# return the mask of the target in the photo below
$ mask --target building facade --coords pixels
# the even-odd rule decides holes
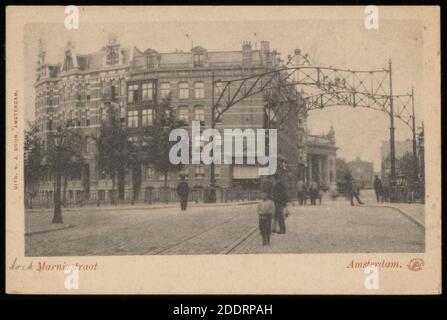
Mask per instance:
[[[106,200],[110,198],[112,186],[111,178],[98,168],[95,138],[100,134],[101,123],[105,120],[107,107],[113,106],[118,112],[122,125],[126,126],[129,140],[139,144],[145,128],[153,123],[160,101],[169,98],[170,103],[178,118],[184,121],[186,130],[190,130],[192,120],[200,121],[201,129],[211,128],[212,94],[218,95],[222,89],[218,81],[213,84],[212,79],[226,80],[247,77],[278,68],[280,63],[275,50],[271,50],[268,42],[262,41],[260,49],[253,49],[249,42],[244,42],[239,51],[210,52],[206,48],[198,46],[187,52],[179,51],[167,53],[160,53],[153,49],[142,51],[136,48],[122,48],[116,37],[111,36],[107,44],[97,52],[86,54],[78,54],[73,43],[67,43],[63,61],[53,64],[47,63],[44,45],[40,44],[35,83],[36,101],[35,119],[41,135],[43,150],[58,126],[79,132],[84,138],[83,153],[84,165],[78,173],[65,179],[64,190],[68,200]],[[333,129],[327,136],[311,136],[306,131],[306,112],[288,113],[278,132],[278,169],[288,185],[293,186],[298,179],[315,180],[324,185],[335,182],[335,139]],[[223,113],[215,127],[221,132],[225,129],[254,129],[275,128],[277,119],[272,119],[268,103],[263,92],[242,100]],[[258,175],[258,166],[245,164],[215,164],[215,181],[219,188],[259,189],[263,178]],[[140,200],[146,197],[148,189],[161,187],[164,183],[164,177],[149,166],[141,165],[136,172],[127,172],[124,179],[123,192],[124,198]],[[192,188],[205,188],[210,185],[210,165],[186,165],[181,173],[185,175]],[[38,191],[48,193],[51,198],[54,188],[54,178],[51,172],[43,172]],[[169,175],[168,184],[172,188],[178,183],[179,173]],[[192,141],[202,146],[205,141]]]
[[[320,186],[327,187],[336,184],[336,150],[337,150],[335,138],[335,132],[332,127],[328,134],[316,135],[307,134],[305,138],[306,139],[305,146],[306,159],[305,176],[305,180],[309,182],[316,181]]]

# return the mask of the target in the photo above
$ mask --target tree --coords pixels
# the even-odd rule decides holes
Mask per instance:
[[[170,98],[167,99],[163,100],[158,107],[157,113],[152,126],[148,126],[145,130],[143,138],[142,152],[143,156],[143,160],[146,164],[151,166],[154,170],[163,174],[164,178],[164,196],[166,203],[168,200],[167,187],[168,175],[172,172],[179,172],[182,168],[181,164],[174,165],[169,161],[169,152],[171,148],[176,142],[169,141],[169,135],[171,131],[184,125],[184,123],[176,118],[175,114],[170,104]]]
[[[408,182],[412,181],[417,179],[415,172],[416,161],[417,161],[414,157],[412,153],[408,152],[404,154],[402,158],[398,160],[399,164],[398,165],[400,173],[401,174],[405,177]]]
[[[347,175],[350,174],[350,170],[349,167],[344,159],[337,158],[336,161],[336,181],[343,181],[345,180]]]
[[[83,164],[85,162],[82,154],[84,141],[80,130],[75,128],[65,127],[61,129],[64,137],[63,142],[60,148],[61,175],[64,179],[63,202],[65,202],[66,187],[68,178],[71,177],[77,176],[81,173]],[[54,173],[57,166],[58,157],[56,147],[52,138],[52,137],[48,141],[48,147],[44,152],[46,161],[45,162],[46,166]]]
[[[39,135],[38,127],[34,124],[30,124],[30,129],[25,131],[24,150],[24,167],[25,189],[29,196],[29,205],[32,209],[32,199],[34,195],[35,191],[35,186],[39,179],[41,175],[42,169],[42,160],[41,143]]]
[[[64,127],[66,128],[58,127],[58,138],[54,135],[50,135],[48,141],[48,145],[44,152],[44,163],[48,170],[54,174],[56,188],[54,194],[54,204],[55,208],[52,223],[63,223],[61,207],[61,178],[69,176],[75,171],[79,174],[84,162],[82,155],[82,135],[73,128]],[[56,145],[56,139],[58,140]]]
[[[117,111],[112,103],[106,110],[107,114],[107,119],[102,122],[99,135],[96,139],[97,147],[97,155],[98,169],[111,176],[112,182],[112,193],[111,202],[116,204],[115,198],[116,180],[118,179],[119,192],[118,199],[124,199],[124,186],[125,170],[128,165],[132,148],[132,145],[129,141],[126,127],[121,124],[117,116]]]

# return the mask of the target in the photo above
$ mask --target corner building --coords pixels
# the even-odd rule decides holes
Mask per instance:
[[[49,64],[45,61],[46,53],[41,43],[39,51],[36,79],[36,122],[40,127],[43,147],[59,125],[80,132],[84,138],[83,156],[86,162],[76,175],[68,178],[63,187],[68,201],[85,200],[108,200],[112,187],[111,179],[98,169],[96,161],[96,145],[93,137],[97,137],[108,104],[112,103],[118,108],[122,124],[128,127],[129,140],[139,144],[144,127],[152,125],[159,101],[170,96],[172,106],[178,117],[186,123],[185,129],[189,130],[193,120],[200,121],[202,130],[211,127],[212,79],[225,81],[259,74],[277,68],[280,63],[276,50],[271,50],[268,42],[262,41],[259,49],[254,49],[249,42],[244,42],[238,51],[211,52],[199,45],[187,52],[179,51],[167,53],[160,53],[152,49],[142,51],[136,48],[122,48],[115,37],[110,37],[108,43],[97,52],[85,55],[76,53],[73,44],[67,43],[64,54],[64,61],[57,64]],[[284,176],[288,185],[293,186],[298,178],[307,179],[306,130],[306,113],[289,113],[278,133],[278,169]],[[254,130],[268,127],[270,113],[263,92],[242,100],[225,112],[215,126],[223,135],[223,129],[239,128],[243,130],[249,128]],[[228,188],[258,190],[263,178],[258,176],[257,165],[215,164],[215,184],[223,190]],[[158,190],[163,184],[163,176],[147,166],[142,165],[136,172],[127,172],[123,185],[125,199],[144,200],[150,189]],[[207,188],[210,184],[210,165],[185,165],[184,172],[191,187],[196,189]],[[44,172],[38,190],[52,197],[54,188],[52,172]],[[169,176],[168,185],[174,188],[179,179],[177,172]],[[219,95],[220,86],[215,84],[215,97]],[[191,141],[203,145],[204,141]]]

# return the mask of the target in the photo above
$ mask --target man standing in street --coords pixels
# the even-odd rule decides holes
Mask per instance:
[[[310,184],[310,189],[311,205],[316,205],[316,199],[318,198],[319,194],[319,187],[317,182],[316,181],[312,181]]]
[[[298,202],[301,206],[302,205],[304,204],[305,194],[305,185],[303,180],[301,178],[297,183],[297,187],[296,185],[297,191]]]
[[[187,207],[187,203],[189,192],[189,186],[187,182],[185,181],[185,177],[183,174],[181,177],[181,180],[177,187],[177,191],[180,201],[181,211],[186,211]]]
[[[359,197],[359,189],[354,180],[350,174],[348,174],[347,177],[347,186],[350,197],[351,206],[354,206],[354,196],[360,205],[364,204],[363,203]]]
[[[383,189],[382,182],[378,176],[376,174],[374,182],[374,186],[377,202],[380,202],[382,197]]]
[[[273,196],[273,200],[275,207],[275,215],[274,213],[275,220],[279,225],[279,234],[285,234],[286,230],[284,214],[284,209],[287,204],[287,191],[285,186],[280,179],[279,175],[277,173],[275,176],[275,181],[272,194]]]

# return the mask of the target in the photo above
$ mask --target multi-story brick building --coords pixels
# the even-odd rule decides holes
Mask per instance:
[[[97,169],[96,146],[94,137],[98,136],[107,106],[111,103],[118,108],[122,124],[126,125],[130,140],[138,142],[145,126],[151,126],[159,101],[169,96],[171,105],[180,119],[185,120],[187,130],[193,120],[201,121],[202,130],[211,126],[212,89],[217,95],[222,88],[218,82],[212,85],[212,79],[228,80],[255,75],[278,68],[280,63],[275,50],[271,50],[268,42],[263,41],[259,50],[252,48],[250,42],[244,42],[240,51],[211,52],[202,47],[196,47],[187,52],[160,53],[152,49],[142,51],[136,48],[122,48],[115,37],[111,37],[107,45],[97,52],[89,54],[77,54],[73,45],[69,42],[65,49],[63,62],[51,65],[45,61],[45,50],[40,47],[36,81],[36,123],[40,129],[44,146],[59,125],[81,132],[84,138],[83,156],[85,164],[78,174],[68,179],[65,187],[68,199],[108,199],[112,185],[110,178]],[[278,166],[291,186],[299,176],[306,177],[307,158],[306,153],[306,113],[289,113],[278,134]],[[225,111],[215,127],[220,131],[225,128],[256,129],[266,128],[269,121],[268,105],[263,92],[244,99]],[[217,186],[223,188],[238,186],[245,188],[258,188],[261,180],[254,165],[221,164],[215,166],[215,177]],[[163,176],[143,164],[136,173],[128,172],[124,181],[124,193],[126,198],[143,199],[147,189],[160,187],[163,183]],[[207,187],[210,183],[210,166],[200,165],[187,165],[183,171],[192,187]],[[51,194],[54,187],[50,171],[44,174],[38,190]],[[168,183],[172,188],[178,181],[178,173],[169,176]],[[138,182],[132,181],[134,176],[139,176]]]

